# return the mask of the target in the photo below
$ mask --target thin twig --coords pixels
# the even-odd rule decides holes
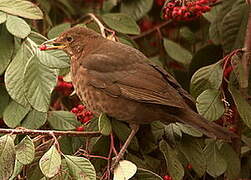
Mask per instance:
[[[63,131],[45,130],[41,130],[23,129],[8,129],[0,128],[0,134],[10,134],[8,133],[14,134],[31,135],[46,135],[51,136],[51,132],[52,133],[56,136],[76,136],[93,137],[97,137],[101,135],[101,133],[97,131],[87,131],[83,132],[79,131]]]

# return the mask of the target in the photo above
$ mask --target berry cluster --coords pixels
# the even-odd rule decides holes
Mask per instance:
[[[55,88],[56,91],[60,93],[64,96],[68,96],[73,92],[74,88],[72,84],[73,83],[66,82],[63,80],[63,76],[58,76],[58,80],[57,85]]]
[[[181,21],[190,21],[195,19],[199,17],[204,13],[210,11],[210,4],[214,3],[218,0],[195,0],[197,1],[189,0],[169,0],[169,1],[165,3],[165,5],[163,9],[163,18],[165,19],[169,19]]]
[[[90,111],[86,109],[86,107],[80,104],[81,105],[75,106],[77,107],[72,108],[71,112],[75,114],[76,115],[78,120],[82,123],[84,124],[90,121],[93,117],[93,113]]]

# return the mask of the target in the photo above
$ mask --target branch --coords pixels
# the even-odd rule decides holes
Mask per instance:
[[[101,133],[97,131],[88,131],[84,132],[74,131],[63,131],[45,130],[40,130],[22,129],[8,129],[0,128],[0,134],[14,134],[31,135],[46,135],[51,136],[51,134],[54,134],[56,136],[77,136],[92,137],[96,137],[101,135]]]

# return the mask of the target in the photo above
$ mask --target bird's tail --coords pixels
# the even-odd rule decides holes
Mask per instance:
[[[191,125],[193,127],[199,130],[204,134],[209,137],[213,138],[222,139],[229,142],[234,138],[238,138],[238,136],[232,132],[231,132],[219,125],[213,122],[210,122],[207,120],[202,116],[192,110],[191,110],[187,108],[187,109],[182,112],[182,116],[175,120],[177,120],[185,124]]]

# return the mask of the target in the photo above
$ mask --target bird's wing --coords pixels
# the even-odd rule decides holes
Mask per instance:
[[[109,56],[101,54],[91,54],[84,57],[81,61],[81,68],[87,69],[88,73],[87,81],[91,85],[102,90],[106,93],[114,97],[122,96],[126,98],[141,102],[149,103],[158,104],[181,108],[185,107],[184,101],[182,97],[172,84],[167,81],[160,72],[144,61],[128,61],[127,63],[123,63],[114,57]]]

